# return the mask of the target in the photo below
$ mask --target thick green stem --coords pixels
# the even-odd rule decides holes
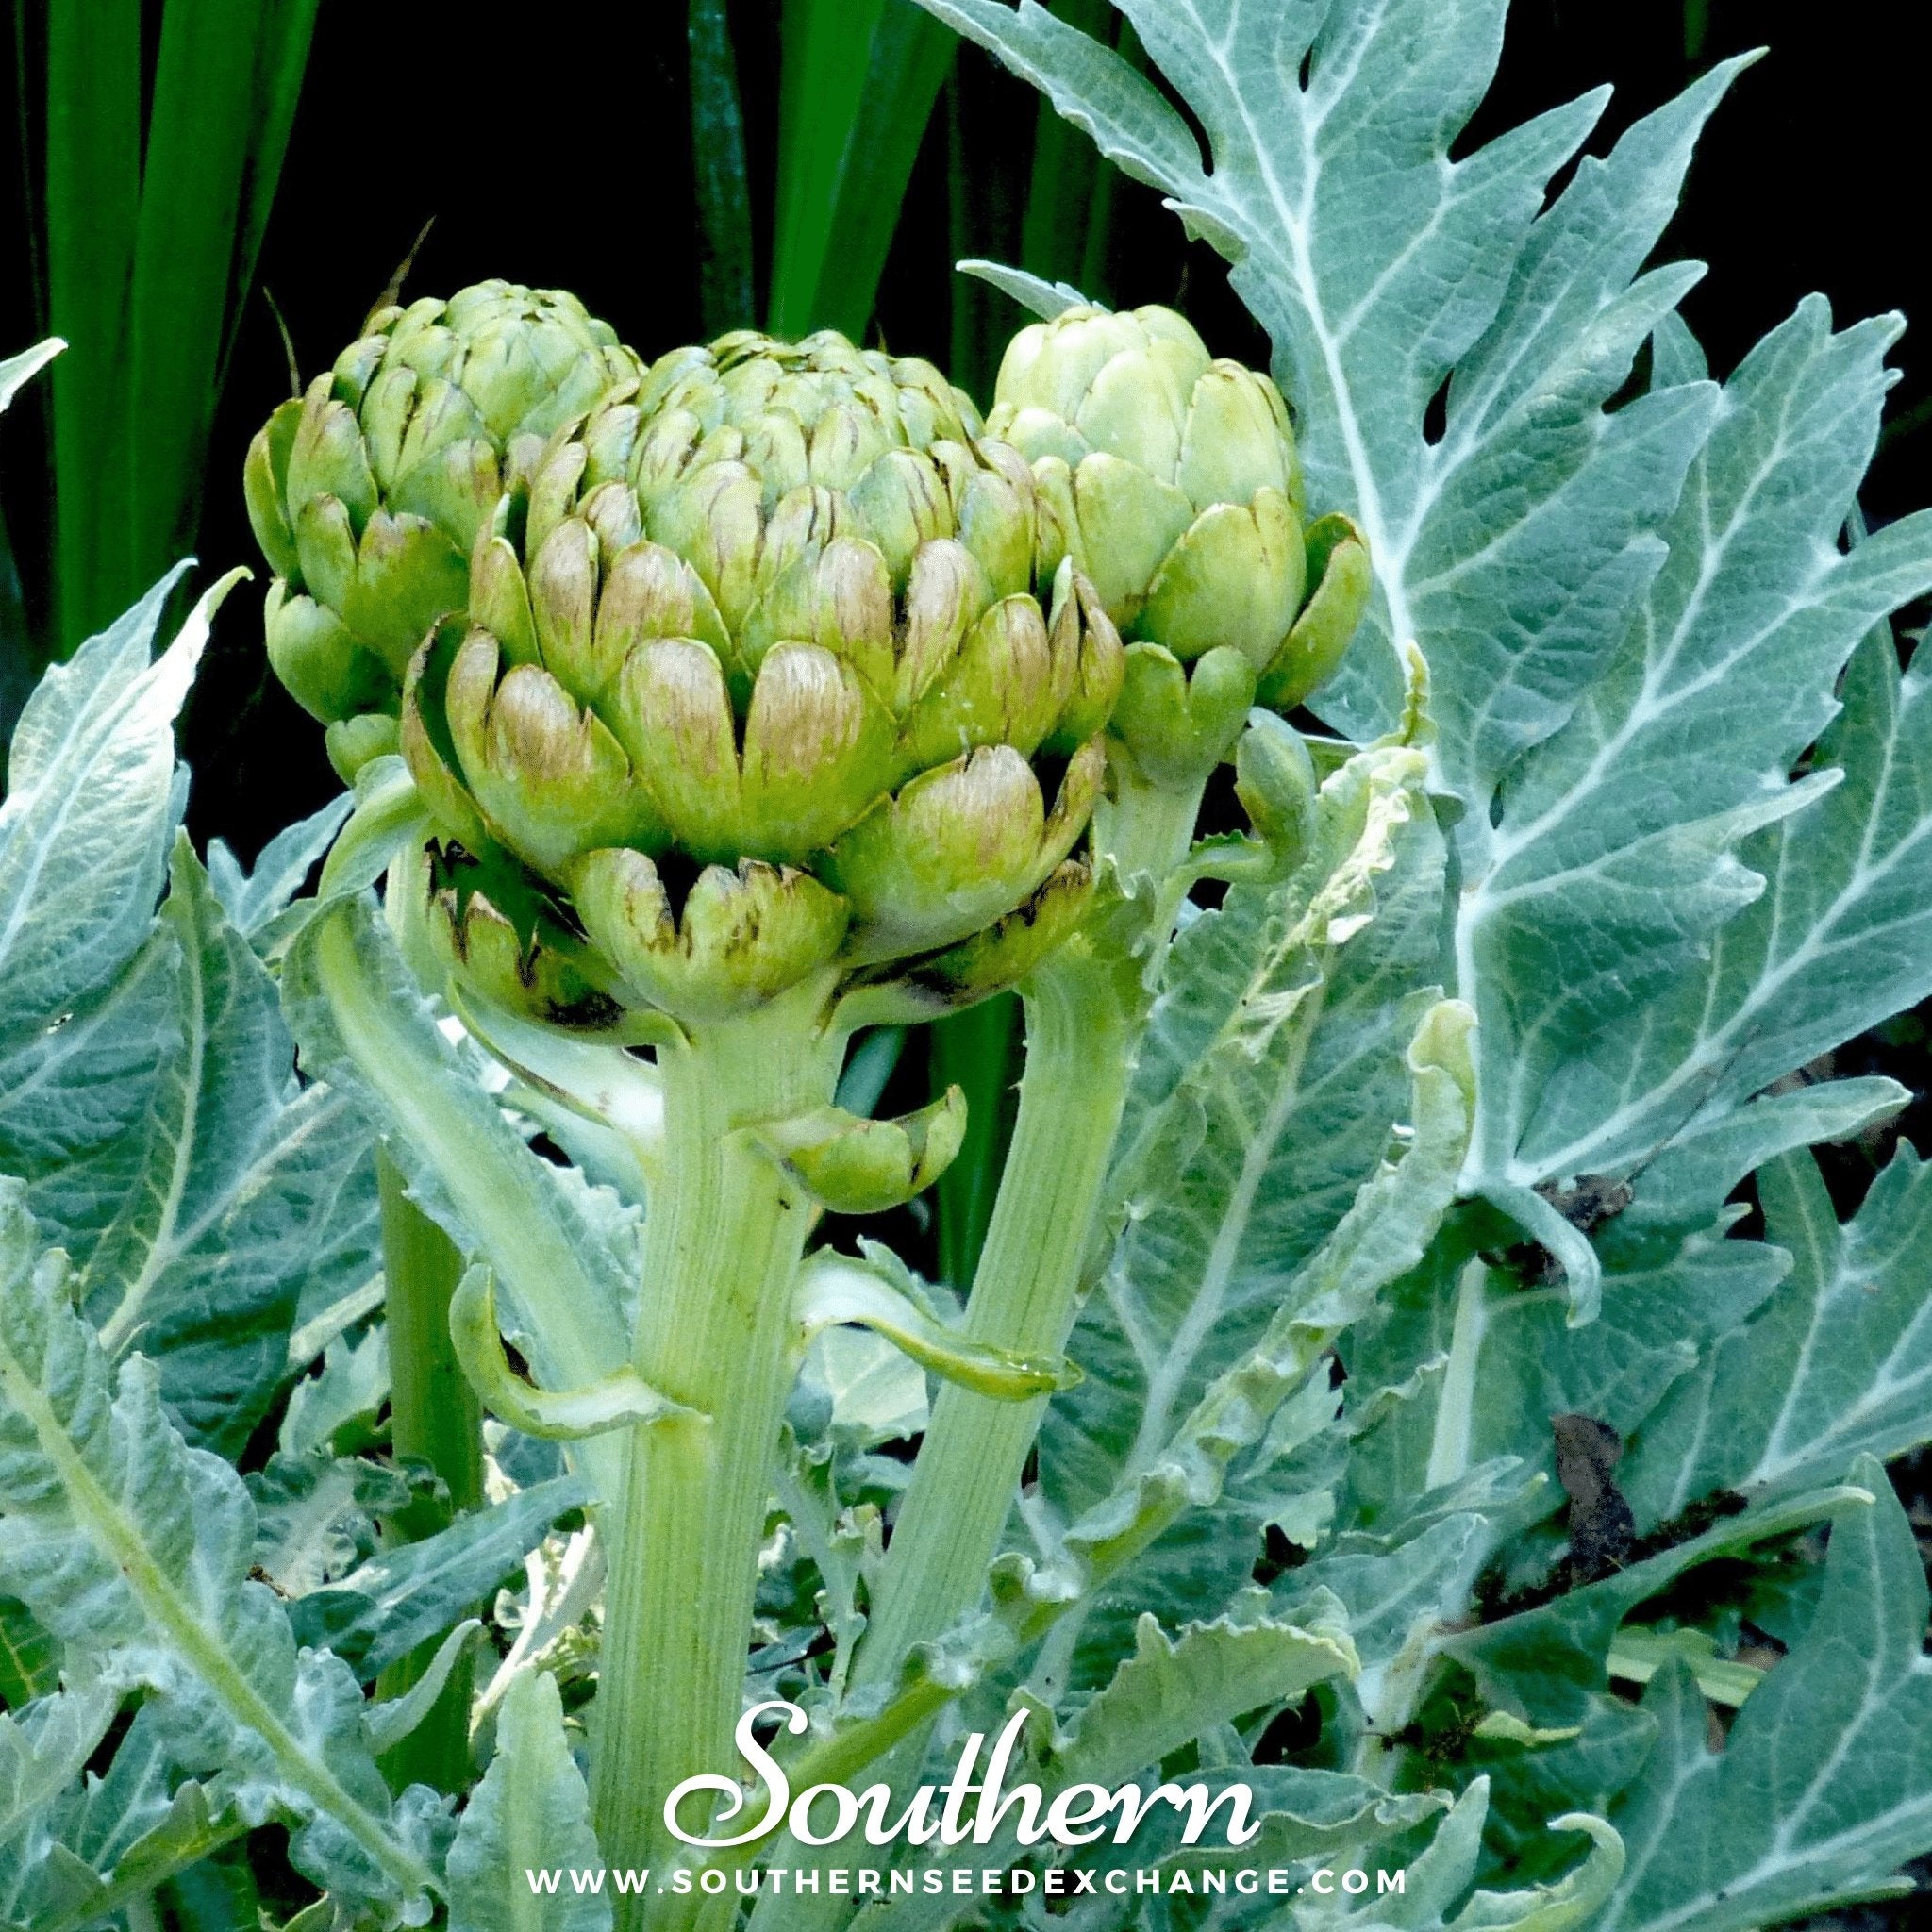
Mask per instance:
[[[424,1497],[385,1526],[394,1541],[418,1541],[445,1527],[455,1515],[479,1507],[484,1493],[480,1407],[457,1361],[447,1324],[450,1301],[461,1271],[461,1257],[448,1237],[407,1198],[406,1184],[387,1155],[378,1150],[377,1166],[384,1253],[392,1445],[396,1458],[426,1464],[446,1487],[447,1499]],[[430,1712],[418,1728],[383,1757],[383,1769],[394,1790],[419,1781],[446,1791],[460,1791],[470,1779],[468,1724],[474,1679],[468,1654],[458,1659]],[[385,1699],[402,1696],[421,1676],[438,1649],[433,1639],[380,1674],[376,1692]]]
[[[1029,1353],[1051,1354],[1064,1349],[1075,1312],[1080,1272],[1125,1094],[1141,1017],[1132,971],[1083,937],[1046,963],[1024,989],[1028,1052],[1012,1146],[965,1319],[971,1339]],[[979,1596],[1043,1412],[1046,1398],[1024,1403],[997,1402],[949,1383],[939,1398],[897,1521],[874,1614],[858,1663],[861,1685],[888,1676],[909,1646],[936,1636]]]
[[[734,1742],[775,1445],[791,1379],[791,1296],[808,1219],[807,1199],[748,1129],[827,1103],[838,1076],[840,1042],[817,1026],[824,988],[813,984],[747,1018],[693,1028],[688,1045],[659,1049],[665,1108],[665,1174],[650,1204],[634,1362],[645,1380],[704,1417],[640,1424],[631,1432],[612,1540],[611,1571],[596,1714],[593,1813],[601,1848],[610,1866],[664,1870],[680,1848],[662,1819],[666,1794],[693,1774],[736,1772]],[[702,1901],[649,1894],[618,1899],[619,1927],[685,1925]],[[702,1806],[692,1801],[685,1827],[703,1831]]]

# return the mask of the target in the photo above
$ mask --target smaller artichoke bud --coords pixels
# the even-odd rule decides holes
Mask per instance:
[[[388,667],[394,686],[434,623],[466,605],[471,555],[508,491],[525,480],[548,437],[590,409],[611,387],[636,382],[637,360],[572,297],[491,282],[463,291],[447,302],[429,300],[384,310],[299,401],[282,405],[252,443],[244,468],[244,492],[258,541],[287,589],[286,608],[303,595],[338,621],[357,645]],[[397,703],[391,689],[368,700],[374,708]],[[286,643],[276,661],[296,659]]]
[[[331,765],[344,785],[353,788],[362,769],[377,758],[400,751],[398,720],[385,711],[371,710],[331,723],[325,732],[325,751]]]
[[[1262,703],[1286,709],[1307,696],[1337,668],[1367,597],[1368,569],[1358,532],[1343,519],[1324,519],[1305,535],[1301,524],[1301,477],[1285,403],[1267,376],[1210,356],[1183,318],[1155,307],[1118,315],[1078,307],[1021,332],[1006,354],[987,430],[1031,460],[1037,482],[1038,565],[1042,574],[1071,558],[1130,642],[1158,647],[1170,664],[1143,657],[1131,662],[1116,729],[1144,776],[1158,784],[1199,783],[1212,746],[1227,751],[1254,692],[1229,664],[1191,680],[1180,670],[1231,649],[1246,661]],[[1169,726],[1178,735],[1165,746],[1156,741]]]
[[[702,871],[676,914],[656,864],[641,852],[621,847],[589,853],[571,871],[572,897],[588,933],[639,998],[691,1023],[746,1011],[826,967],[838,952],[849,921],[841,898],[804,872],[744,859],[734,870],[711,865]]]

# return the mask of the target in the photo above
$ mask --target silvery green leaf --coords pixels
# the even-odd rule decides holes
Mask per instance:
[[[1837,541],[1874,444],[1896,322],[1867,323],[1834,335],[1824,303],[1811,300],[1744,359],[1664,534],[1672,552],[1618,653],[1565,728],[1527,756],[1506,787],[1499,824],[1471,834],[1471,880],[1458,915],[1459,982],[1472,989],[1484,1024],[1483,1123],[1470,1177],[1522,1184],[1641,1160],[1705,1108],[1731,1105],[1898,1003],[1900,961],[1921,958],[1891,927],[1859,941],[1894,897],[1909,908],[1922,810],[1912,765],[1916,721],[1898,714],[1905,742],[1890,756],[1887,693],[1865,691],[1807,779],[1788,785],[1787,773],[1837,712],[1833,685],[1855,645],[1896,606],[1932,586],[1932,517],[1905,518],[1845,553]]]
[[[30,348],[0,361],[0,411],[8,408],[21,388],[68,345],[58,337],[50,337]]]
[[[346,1574],[373,1555],[376,1544],[375,1516],[398,1513],[412,1500],[408,1484],[394,1469],[366,1459],[336,1457],[321,1450],[300,1455],[275,1454],[262,1471],[245,1476],[258,1515],[254,1564],[285,1597],[302,1596]]]
[[[488,1508],[460,1516],[451,1525],[423,1540],[397,1544],[372,1557],[340,1580],[291,1603],[288,1615],[299,1641],[319,1648],[325,1645],[366,1678],[443,1631],[489,1599],[515,1573],[561,1514],[583,1507],[590,1495],[582,1477],[566,1476],[516,1493]]]
[[[1605,1932],[1732,1932],[1905,1890],[1896,1867],[1932,1846],[1932,1669],[1923,1653],[1928,1591],[1913,1531],[1877,1460],[1867,1456],[1853,1465],[1853,1477],[1875,1501],[1834,1520],[1822,1592],[1808,1629],[1743,1704],[1719,1754],[1708,1749],[1706,1707],[1688,1668],[1660,1673],[1643,1700],[1660,1728],[1652,1758],[1612,1815],[1629,1848],[1625,1874],[1600,1923]]]
[[[285,1611],[269,1588],[247,1579],[256,1533],[253,1506],[239,1476],[217,1457],[187,1446],[161,1411],[155,1368],[137,1354],[111,1375],[93,1333],[73,1309],[59,1256],[41,1256],[16,1183],[0,1191],[0,1546],[9,1582],[75,1659],[89,1657],[108,1683],[142,1690],[169,1757],[251,1825],[279,1816],[291,1824],[290,1857],[317,1883],[420,1923],[433,1880],[437,1807],[413,1794],[393,1802],[362,1740],[362,1698],[347,1667],[329,1655],[297,1651]]]
[[[1433,1364],[1414,1400],[1393,1407],[1357,1444],[1351,1473],[1352,1499],[1373,1527],[1375,1512],[1451,1484],[1483,1462],[1508,1456],[1531,1469],[1555,1473],[1549,1417],[1558,1413],[1587,1413],[1626,1435],[1638,1429],[1674,1384],[1696,1367],[1700,1347],[1763,1304],[1790,1265],[1778,1249],[1724,1237],[1722,1221],[1704,1227],[1609,1246],[1598,1321],[1578,1329],[1571,1326],[1569,1294],[1563,1286],[1526,1286],[1512,1273],[1449,1239],[1386,1296],[1344,1345],[1351,1376],[1372,1391],[1421,1360]],[[1552,1487],[1545,1507],[1563,1500]]]
[[[1902,1141],[1852,1221],[1840,1225],[1814,1162],[1807,1153],[1786,1154],[1759,1172],[1757,1183],[1769,1239],[1791,1256],[1791,1273],[1748,1321],[1729,1324],[1644,1425],[1624,1462],[1620,1480],[1641,1526],[1676,1513],[1716,1490],[1778,1494],[1826,1478],[1860,1453],[1892,1457],[1932,1439],[1932,1335],[1926,1314],[1925,1257],[1932,1240],[1932,1174]]]
[[[1176,940],[1140,1065],[1111,1189],[1123,1232],[1068,1346],[1087,1379],[1056,1401],[1041,1435],[1041,1498],[1070,1519],[1156,1461],[1206,1389],[1253,1347],[1270,1323],[1319,1297],[1324,1272],[1314,1264],[1399,1141],[1391,1137],[1409,1108],[1407,1050],[1432,995],[1416,990],[1437,959],[1443,844],[1421,791],[1419,753],[1365,753],[1324,787],[1310,858],[1283,888],[1233,888],[1221,909],[1195,920]],[[1236,1489],[1215,1517],[1174,1528],[1173,1541],[1150,1553],[1120,1603],[1096,1606],[1098,1648],[1083,1674],[1108,1670],[1140,1608],[1222,1602],[1250,1570],[1264,1522],[1284,1507],[1280,1485],[1256,1471],[1256,1499]]]
[[[15,1857],[33,1819],[77,1778],[107,1731],[120,1699],[106,1684],[85,1679],[72,1689],[57,1690],[11,1712],[0,1712],[0,1858]]]
[[[340,1433],[355,1424],[371,1430],[391,1391],[386,1328],[373,1324],[359,1338],[339,1337],[326,1345],[319,1373],[297,1380],[291,1390],[278,1430],[277,1446],[282,1454],[297,1457],[329,1450]]]
[[[1302,1603],[1300,1624],[1263,1615],[1251,1602],[1242,1614],[1187,1625],[1171,1641],[1149,1613],[1136,1625],[1134,1649],[1106,1687],[1085,1705],[1068,1736],[1052,1749],[1054,1786],[1091,1782],[1110,1789],[1160,1760],[1208,1729],[1268,1705],[1297,1699],[1315,1682],[1354,1673],[1357,1661],[1340,1603],[1316,1591]]]
[[[105,1924],[171,1882],[190,1881],[210,1869],[201,1862],[240,1837],[246,1827],[231,1807],[210,1807],[208,1790],[194,1779],[181,1778],[167,1751],[162,1728],[149,1710],[138,1709],[104,1774],[87,1774],[51,1807],[36,1857],[24,1873],[8,1873],[0,1852],[0,1922],[19,1923],[30,1932],[78,1932]],[[9,1882],[14,1886],[13,1921],[5,1921]],[[177,1893],[175,1903],[186,1925],[203,1923],[188,1917]]]
[[[14,1096],[13,1124],[56,1143],[26,1167],[30,1203],[46,1234],[75,1256],[83,1307],[111,1356],[137,1346],[159,1366],[163,1398],[195,1440],[235,1450],[245,1441],[286,1372],[288,1340],[301,1297],[364,1279],[375,1264],[377,1235],[374,1177],[365,1134],[343,1100],[320,1089],[293,1089],[293,1045],[282,1023],[275,989],[240,932],[227,923],[184,835],[173,853],[173,886],[162,910],[162,939],[173,942],[172,971],[162,975],[173,995],[160,1042],[135,1015],[142,972],[124,982],[122,1051],[99,1065],[107,1032],[86,1020],[52,1037],[88,1041],[88,1058],[43,1070],[35,1094]],[[113,1108],[93,1083],[120,1073],[141,1114],[83,1161],[58,1143],[66,1124]],[[113,1063],[151,1053],[155,1059],[137,1074]]]
[[[1882,1017],[1922,999],[1932,983],[1927,943],[1932,924],[1932,709],[1922,675],[1901,675],[1890,636],[1880,628],[1859,645],[1844,680],[1841,713],[1818,744],[1813,769],[1842,771],[1844,781],[1817,806],[1745,846],[1741,858],[1769,881],[1765,894],[1716,937],[1707,958],[1652,1005],[1642,1024],[1598,1041],[1588,1060],[1562,1074],[1548,1161],[1586,1168],[1607,1166],[1648,1145],[1701,1109],[1713,1116]]]
[[[306,818],[285,828],[261,848],[252,872],[245,873],[226,844],[217,838],[208,846],[208,868],[214,891],[231,924],[251,940],[292,901],[339,832],[354,806],[354,794],[344,792]]]
[[[1583,1857],[1554,1881],[1523,1889],[1469,1890],[1477,1870],[1489,1797],[1488,1779],[1478,1776],[1464,1790],[1427,1844],[1406,1864],[1402,1890],[1384,1892],[1379,1885],[1353,1899],[1338,1885],[1325,1896],[1304,1890],[1281,1923],[1298,1932],[1370,1932],[1371,1927],[1388,1927],[1392,1932],[1568,1932],[1591,1922],[1614,1889],[1626,1859],[1618,1832],[1601,1817],[1571,1812],[1549,1820],[1549,1833],[1573,1834],[1587,1840]]]
[[[213,595],[204,599],[167,651],[150,660],[156,630],[181,574],[177,568],[113,625],[47,673],[23,710],[9,749],[7,797],[0,804],[0,1062],[117,976],[151,931],[168,848],[184,802],[175,768],[173,723],[206,642]]]
[[[1066,282],[1050,282],[1026,271],[982,258],[964,258],[955,263],[956,271],[985,282],[1009,296],[1014,302],[1036,316],[1049,319],[1070,308],[1089,306],[1089,298]]]
[[[572,1755],[556,1680],[545,1671],[530,1671],[518,1677],[505,1697],[497,1724],[495,1758],[469,1800],[448,1857],[451,1932],[603,1932],[612,1924],[612,1905],[601,1891],[580,1893],[571,1882],[571,1871],[602,1872],[602,1860],[590,1824],[588,1790]],[[554,1892],[532,1881],[532,1873],[557,1874]]]

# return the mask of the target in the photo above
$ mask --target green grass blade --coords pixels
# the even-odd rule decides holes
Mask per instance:
[[[857,337],[866,328],[912,165],[955,46],[954,35],[907,0],[789,0],[784,13],[776,221],[769,323],[776,333],[793,335],[830,325]]]
[[[125,380],[128,297],[140,206],[142,141],[141,8],[138,0],[101,0],[91,7],[54,5],[47,13],[45,210],[49,323],[71,345],[52,375],[58,630],[67,649],[121,611],[133,574],[129,514],[128,393]]]
[[[735,52],[730,36],[725,0],[689,0],[688,39],[693,177],[700,229],[699,293],[703,326],[708,336],[755,324],[751,213],[743,120]]]
[[[938,1022],[930,1028],[932,1082],[936,1094],[958,1083],[965,1094],[968,1108],[966,1137],[958,1156],[937,1182],[938,1242],[941,1277],[963,1292],[970,1287],[985,1240],[1011,1133],[1018,1072],[1019,1004],[1009,993]]]
[[[229,309],[221,358],[224,374],[254,277],[261,243],[283,164],[307,67],[319,0],[286,0],[286,4],[266,8],[260,29],[255,86],[255,120],[248,151],[242,208],[234,265],[233,298]]]
[[[1038,105],[1031,170],[1021,238],[1020,265],[1051,281],[1067,281],[1099,300],[1102,292],[1083,278],[1091,270],[1090,236],[1105,227],[1105,210],[1096,208],[1096,192],[1112,173],[1111,164],[1103,160],[1089,137],[1062,119],[1043,98]],[[1107,44],[1111,44],[1114,11],[1108,0],[1056,0],[1051,10],[1069,25]]]
[[[170,0],[163,16],[149,128],[134,266],[129,367],[133,465],[132,538],[138,569],[158,571],[190,532],[226,323],[250,136],[255,125],[256,64],[265,8],[259,0]]]

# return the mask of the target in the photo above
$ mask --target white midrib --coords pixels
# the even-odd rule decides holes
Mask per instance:
[[[1478,1258],[1467,1262],[1459,1276],[1450,1351],[1438,1403],[1424,1485],[1430,1491],[1457,1481],[1468,1473],[1474,1441],[1476,1375],[1489,1324],[1488,1267]]]
[[[10,1406],[26,1419],[76,1513],[172,1649],[238,1723],[266,1742],[284,1781],[350,1833],[381,1870],[410,1894],[430,1888],[430,1871],[341,1784],[327,1767],[312,1758],[211,1635],[207,1618],[181,1597],[142,1541],[79,1455],[36,1380],[0,1340],[0,1385]]]
[[[1200,1287],[1150,1382],[1142,1419],[1124,1468],[1131,1474],[1144,1469],[1168,1443],[1173,1407],[1198,1352],[1223,1314],[1228,1285],[1252,1217],[1260,1186],[1301,1091],[1301,1077],[1309,1045],[1325,1003],[1326,980],[1312,990],[1294,1029],[1294,1043],[1262,1123],[1244,1149],[1241,1170],[1211,1247]]]
[[[86,795],[89,788],[73,781],[69,774],[76,767],[83,769],[112,736],[145,693],[148,678],[138,679],[123,702],[113,708],[93,730],[76,729],[44,768],[31,792],[16,794],[25,808],[30,798],[52,787],[60,804],[29,845],[19,887],[0,930],[0,970],[10,957],[34,903],[38,884],[71,813]],[[83,727],[88,721],[85,714],[75,722]]]
[[[1391,637],[1402,641],[1413,635],[1413,618],[1397,559],[1397,546],[1362,435],[1341,351],[1341,338],[1325,312],[1319,295],[1309,245],[1319,165],[1315,145],[1317,122],[1305,98],[1297,122],[1303,148],[1303,191],[1299,202],[1292,202],[1274,170],[1271,147],[1249,111],[1241,76],[1228,64],[1228,43],[1214,37],[1195,9],[1191,8],[1220,74],[1228,99],[1239,103],[1257,168],[1290,249],[1291,269],[1311,334],[1321,354],[1338,424],[1355,487],[1357,514],[1388,604]],[[1365,30],[1360,44],[1365,46],[1370,36]]]
[[[167,1187],[154,1234],[140,1271],[99,1332],[102,1349],[111,1357],[119,1356],[137,1333],[148,1296],[174,1256],[174,1240],[195,1151],[208,1040],[205,1010],[205,959],[198,922],[181,942],[187,995],[187,1063],[183,1076],[183,1100]]]

